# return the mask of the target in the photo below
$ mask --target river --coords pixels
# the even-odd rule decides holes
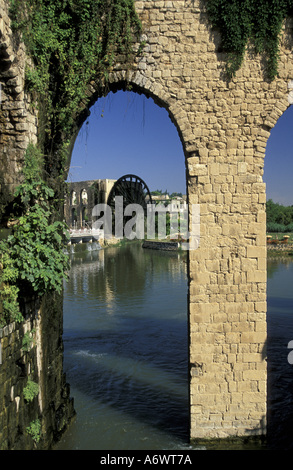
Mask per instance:
[[[120,247],[110,247],[97,251],[90,251],[71,255],[71,267],[70,280],[65,284],[64,305],[64,367],[74,400],[77,416],[57,446],[56,450],[183,450],[198,449],[189,445],[188,388],[187,276],[186,253],[170,253],[142,249],[140,244],[133,243]],[[293,262],[275,259],[268,261],[268,359],[269,381],[269,448],[291,448],[293,411],[293,366],[287,361],[289,340],[293,340],[292,312],[293,308]]]
[[[268,329],[267,354],[268,366],[268,446],[272,449],[293,450],[293,365],[289,363],[288,356],[293,347],[289,350],[288,345],[293,338],[293,257],[274,258],[268,258],[267,300],[268,304],[268,313],[267,317]]]

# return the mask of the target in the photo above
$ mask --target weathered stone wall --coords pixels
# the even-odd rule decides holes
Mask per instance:
[[[73,402],[69,395],[69,388],[63,370],[62,321],[62,299],[50,295],[48,299],[44,299],[41,306],[33,301],[25,305],[25,321],[21,323],[12,323],[0,329],[0,450],[29,450],[38,447],[38,449],[48,449],[59,437],[66,428],[69,422],[74,415]],[[26,398],[26,389],[30,387],[30,381],[39,386],[35,395],[30,399]],[[40,433],[34,437],[29,433],[28,428],[37,421],[40,423]],[[39,435],[40,441],[35,440]]]
[[[189,254],[190,371],[191,438],[240,436],[266,433],[267,374],[266,369],[266,268],[265,185],[262,178],[266,143],[271,129],[288,106],[288,85],[293,73],[291,51],[292,41],[291,32],[292,24],[288,21],[284,32],[280,60],[279,78],[271,83],[266,82],[262,58],[247,54],[244,64],[232,81],[227,83],[224,75],[225,55],[220,52],[220,35],[211,29],[204,7],[205,1],[136,1],[136,8],[143,21],[147,44],[144,54],[130,80],[167,109],[178,130],[186,156],[188,199],[189,204],[200,204],[200,247]],[[119,80],[118,72],[112,79]]]
[[[109,194],[116,180],[106,179],[96,179],[96,180],[76,182],[68,183],[64,207],[64,218],[69,228],[73,228],[74,225],[78,230],[84,226],[83,210],[87,215],[87,221],[90,228],[92,225],[92,210],[96,204],[106,204],[108,199]],[[86,191],[87,196],[85,201],[82,200],[82,190]],[[76,224],[74,224],[74,219],[72,211],[75,211],[76,217]],[[75,197],[73,201],[73,191],[75,193]]]
[[[11,200],[15,187],[19,182],[23,159],[24,152],[29,142],[35,143],[37,139],[37,133],[38,119],[36,107],[33,104],[31,96],[25,93],[24,86],[25,72],[25,68],[29,61],[23,44],[16,35],[11,32],[11,23],[8,14],[9,2],[2,0],[0,2],[0,79],[1,91],[0,114],[0,149],[1,155],[0,178],[0,218],[6,203]]]
[[[36,383],[37,361],[34,349],[36,325],[36,321],[34,315],[21,325],[14,323],[8,325],[0,329],[1,349],[0,374],[0,449],[5,450],[11,448],[31,448],[33,444],[29,435],[26,431],[31,422],[39,417],[38,402],[37,398],[26,404],[24,397],[24,389],[26,386],[29,378]],[[27,336],[29,341],[28,346],[23,348],[23,340]]]
[[[263,58],[248,54],[243,65],[233,80],[227,82],[224,75],[225,55],[221,51],[220,34],[211,29],[205,10],[205,2],[200,0],[141,0],[135,2],[137,11],[142,20],[146,44],[143,55],[130,71],[122,61],[111,74],[105,89],[98,80],[92,83],[89,92],[93,103],[100,95],[125,87],[127,81],[137,91],[153,97],[156,102],[167,109],[181,139],[186,159],[188,204],[200,204],[200,247],[189,253],[190,386],[191,438],[244,436],[266,433],[266,280],[265,185],[262,178],[266,143],[271,129],[292,101],[290,93],[293,75],[291,52],[292,44],[292,24],[288,20],[284,29],[280,58],[279,77],[271,83],[266,82]],[[22,89],[25,59],[23,47],[13,39],[6,13],[8,1],[1,0],[0,30],[1,34],[1,66],[0,79],[4,100],[1,106],[0,122],[1,128],[1,188],[3,200],[18,178],[23,150],[30,139],[36,140],[37,113],[29,105],[29,98]],[[61,352],[54,363],[53,354],[59,340],[62,314],[56,311],[55,318],[57,329],[55,333],[44,312],[41,351],[45,374],[51,364],[52,381],[43,387],[47,402],[61,384],[58,380],[53,387],[56,360],[60,364]],[[53,342],[45,341],[45,328],[48,336]]]
[[[25,429],[39,418],[41,425],[41,438],[37,447],[47,449],[62,431],[74,413],[73,406],[63,372],[62,313],[62,297],[49,295],[49,299],[44,299],[40,306],[26,304],[24,312],[29,308],[28,316],[23,324],[11,324],[0,330],[1,365],[0,363],[0,450],[31,449],[35,447],[35,442]],[[31,96],[26,93],[24,86],[25,67],[30,62],[23,45],[17,36],[12,33],[8,10],[9,2],[0,0],[0,77],[1,91],[0,114],[0,212],[1,228],[13,209],[8,205],[12,200],[15,187],[20,183],[25,150],[29,142],[37,143],[38,119],[37,108]],[[38,396],[31,403],[24,400],[24,390],[29,379],[39,384]],[[34,346],[26,352],[23,348],[23,339],[29,330],[34,330]]]

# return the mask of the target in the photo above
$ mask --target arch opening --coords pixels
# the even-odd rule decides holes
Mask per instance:
[[[293,198],[291,178],[293,167],[291,144],[291,132],[293,120],[293,107],[291,106],[280,116],[272,131],[267,143],[264,167],[264,178],[267,188],[267,280],[267,333],[268,337],[267,348],[268,374],[268,444],[271,449],[292,449],[292,432],[291,425],[293,417],[292,399],[293,387],[292,364],[290,360],[290,342],[293,338],[292,316],[293,304],[292,288],[293,276]]]
[[[187,155],[186,145],[180,128],[175,117],[171,112],[169,103],[133,82],[118,81],[113,83],[109,84],[107,88],[93,92],[87,108],[82,110],[76,120],[76,131],[72,136],[67,167],[68,169],[68,179],[72,179],[71,167],[74,167],[76,150],[83,138],[86,141],[89,134],[89,127],[91,124],[91,120],[94,116],[100,126],[105,122],[108,114],[118,101],[121,107],[121,116],[113,125],[113,127],[119,125],[120,118],[125,121],[126,117],[131,121],[131,126],[135,125],[135,132],[139,133],[151,123],[146,123],[146,112],[155,112],[158,125],[157,130],[156,137],[157,143],[159,139],[158,133],[161,131],[170,133],[172,140],[169,144],[179,154],[179,159],[183,157],[183,163],[185,166],[185,158]],[[176,172],[180,167],[181,179],[181,188],[186,193],[186,180],[185,167],[181,164],[179,168],[177,165]],[[117,179],[124,174],[132,172],[126,172],[121,169],[116,175]],[[163,152],[159,155],[167,162],[166,157]],[[85,153],[88,154],[88,144],[85,143]],[[166,142],[163,135],[161,143]],[[127,130],[121,127],[121,132]],[[124,102],[120,97],[125,96]],[[144,152],[142,158],[147,157]],[[136,136],[132,134],[132,140]],[[80,166],[76,164],[76,169]],[[141,174],[138,170],[136,174]]]
[[[64,312],[65,368],[73,395],[77,394],[76,402],[83,393],[91,403],[91,413],[97,405],[101,413],[97,418],[101,435],[101,420],[112,419],[112,411],[115,417],[115,425],[127,430],[134,446],[141,446],[141,439],[159,439],[158,443],[149,445],[173,446],[189,441],[188,339],[187,294],[187,253],[172,252],[158,252],[142,249],[141,244],[133,244],[94,251],[92,244],[72,262],[72,283],[65,289]],[[184,155],[181,140],[165,109],[156,105],[154,100],[146,98],[143,93],[116,91],[104,97],[99,98],[81,127],[79,136],[75,136],[68,182],[83,184],[87,180],[88,216],[92,202],[107,202],[115,183],[123,175],[139,175],[139,180],[145,182],[150,193],[157,192],[166,197],[172,194],[177,205],[180,198],[186,197]],[[72,364],[70,356],[75,352],[78,357],[76,368],[82,371],[83,380],[75,381],[75,374],[70,375]],[[119,98],[120,114],[116,120],[110,112]],[[83,301],[81,320],[76,310],[79,299]],[[106,134],[104,123],[109,115],[110,131]],[[148,105],[158,111],[150,118]],[[90,391],[86,392],[84,384],[91,381]],[[92,310],[96,310],[96,317],[89,317]],[[128,422],[121,421],[124,414],[128,416]],[[126,133],[127,127],[131,127],[131,135]],[[78,334],[72,330],[79,324]],[[92,141],[91,135],[92,129],[96,138]],[[113,409],[107,417],[108,408]],[[168,436],[168,445],[163,435]],[[85,324],[85,317],[91,326]],[[74,345],[70,342],[73,335]],[[82,168],[75,171],[82,163]],[[112,438],[117,439],[114,432]],[[100,324],[96,323],[99,316]]]
[[[88,196],[86,188],[85,190],[84,188],[81,192],[81,200],[83,205],[87,205],[88,201]]]

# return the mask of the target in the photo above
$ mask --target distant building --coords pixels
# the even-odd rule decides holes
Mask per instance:
[[[116,180],[108,179],[97,179],[99,180],[94,180],[71,183],[68,183],[68,190],[65,197],[64,210],[64,214],[65,220],[69,228],[73,229],[90,228],[92,227],[92,211],[95,205],[101,203],[107,203],[109,194]]]
[[[167,207],[169,208],[171,212],[176,212],[180,211],[181,212],[187,209],[187,200],[186,195],[173,197],[171,197],[167,194],[163,194],[161,195],[152,195],[152,203],[154,204],[158,207],[158,211],[159,210],[161,206],[163,210],[166,206]],[[148,201],[148,196],[146,198]]]
[[[100,204],[109,204],[108,200],[111,190],[117,181],[112,179],[99,179],[97,180],[93,180],[70,183],[68,183],[64,206],[64,215],[66,223],[70,229],[79,230],[83,228],[92,229],[92,212],[95,205]],[[163,194],[165,195],[152,196],[152,203],[157,206],[158,211],[163,210],[167,207],[173,212],[184,212],[187,206],[186,201],[186,196],[179,197],[179,196],[170,198],[169,194]],[[148,193],[145,198],[146,203],[149,203],[150,199],[150,195]],[[125,181],[128,185],[127,188],[129,188],[129,182]],[[129,201],[130,203],[134,201]]]

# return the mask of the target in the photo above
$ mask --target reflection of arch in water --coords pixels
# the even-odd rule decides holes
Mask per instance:
[[[85,293],[85,289],[86,287],[86,292],[91,289],[95,292],[96,284],[95,277],[98,272],[104,269],[104,250],[98,250],[100,251],[90,252],[87,254],[80,257],[73,257],[71,261],[70,282],[68,282],[66,288],[68,293],[73,295]]]
[[[105,256],[104,250],[100,250],[94,254],[95,263],[89,257],[88,261],[83,257],[72,261],[70,277],[72,282],[67,287],[68,291],[72,293],[70,289],[74,284],[75,293],[80,293],[84,292],[84,279],[86,276],[88,288],[93,292],[95,292],[98,297],[106,299],[106,293],[112,292],[116,295],[124,297],[125,291],[129,293],[138,291],[143,292],[145,284],[145,265],[146,261],[145,254],[140,245],[140,243],[135,246],[128,247],[126,246],[118,249],[109,247]],[[97,282],[97,275],[99,271],[99,282]]]

